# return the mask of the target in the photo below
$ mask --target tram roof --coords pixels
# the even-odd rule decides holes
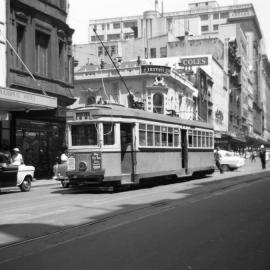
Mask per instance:
[[[91,111],[91,116],[102,117],[107,117],[105,116],[120,118],[127,118],[147,120],[152,121],[166,123],[184,125],[188,126],[205,128],[209,129],[213,129],[212,125],[208,123],[200,121],[183,119],[179,117],[175,117],[154,113],[149,112],[142,110],[125,107],[121,105],[110,104],[106,105],[91,105],[84,107],[75,109],[73,113],[84,111]]]

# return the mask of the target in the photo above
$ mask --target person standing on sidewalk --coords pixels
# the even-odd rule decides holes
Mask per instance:
[[[261,144],[259,155],[261,160],[262,168],[263,169],[265,169],[266,165],[266,151],[263,144],[262,146]]]
[[[223,169],[220,163],[220,159],[221,157],[219,152],[220,148],[218,147],[216,147],[216,149],[214,153],[214,156],[216,165],[222,175],[223,172]]]

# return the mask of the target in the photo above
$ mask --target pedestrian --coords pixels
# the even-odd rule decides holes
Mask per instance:
[[[220,163],[220,160],[221,156],[219,150],[221,149],[218,147],[216,147],[216,149],[214,153],[215,162],[217,167],[222,175],[223,172],[223,169]]]
[[[14,154],[11,157],[11,164],[14,165],[18,166],[24,164],[23,158],[21,153],[20,152],[19,148],[14,148],[13,150]]]
[[[251,156],[251,162],[255,162],[256,160],[256,152],[254,151],[252,151]]]
[[[262,169],[265,169],[266,161],[266,151],[264,147],[264,145],[261,145],[259,153],[260,159],[261,159]]]
[[[64,176],[66,175],[67,167],[67,162],[68,158],[67,153],[67,147],[64,147],[60,156],[60,161],[58,156],[58,162],[53,166],[53,170],[54,174],[53,179],[58,179],[62,176]]]

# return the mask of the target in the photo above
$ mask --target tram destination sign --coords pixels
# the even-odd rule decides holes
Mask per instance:
[[[197,66],[208,65],[208,57],[195,57],[193,58],[180,58],[180,64],[183,66]]]
[[[141,68],[141,72],[143,73],[147,73],[164,74],[170,74],[171,70],[171,68],[167,66],[151,65],[142,65]]]

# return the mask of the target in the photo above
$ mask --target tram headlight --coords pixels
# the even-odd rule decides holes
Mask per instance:
[[[86,171],[87,167],[86,163],[84,162],[80,162],[79,165],[79,171]]]

